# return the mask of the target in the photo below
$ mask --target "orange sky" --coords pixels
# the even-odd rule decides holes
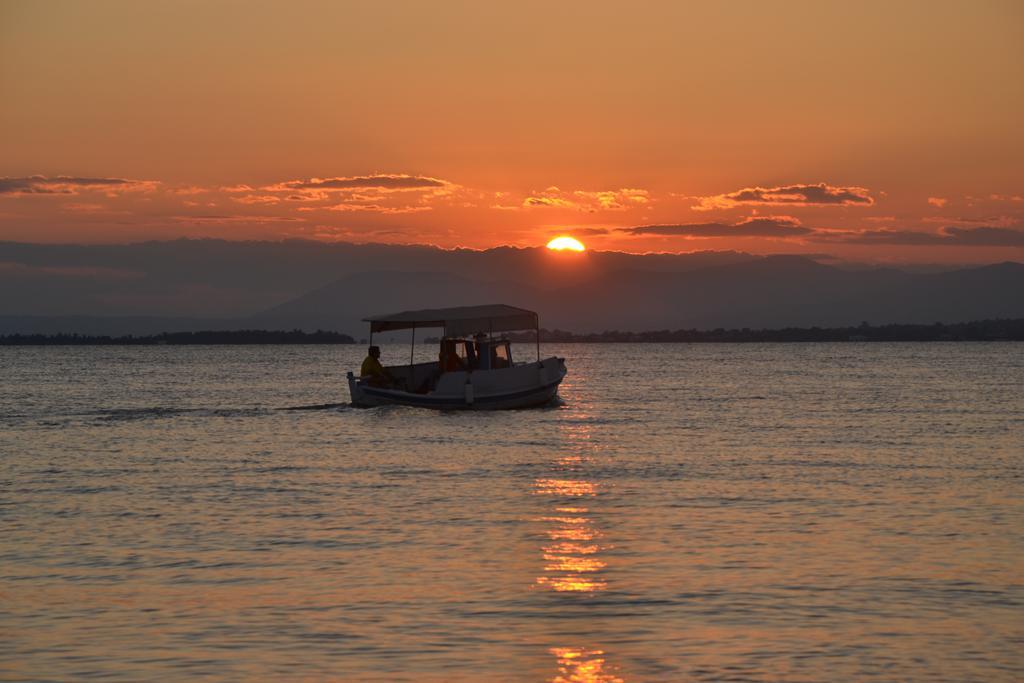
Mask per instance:
[[[193,2],[0,2],[0,239],[53,242],[115,242],[195,236],[252,239],[303,238],[477,246],[544,244],[553,234],[575,234],[592,248],[646,251],[737,249],[758,253],[816,253],[869,261],[977,262],[1024,258],[1024,5],[1019,2],[915,2],[489,3]]]

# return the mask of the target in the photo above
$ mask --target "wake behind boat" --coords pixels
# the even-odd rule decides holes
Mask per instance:
[[[409,311],[363,319],[370,324],[370,355],[364,362],[359,377],[348,371],[347,376],[353,405],[363,407],[396,404],[442,409],[513,409],[543,405],[557,396],[558,387],[567,372],[563,358],[551,356],[542,360],[540,356],[539,319],[536,312],[501,304]],[[409,364],[382,366],[377,359],[380,350],[372,344],[374,333],[412,329],[412,345]],[[437,362],[413,363],[416,331],[425,328],[444,328]],[[532,362],[517,362],[513,359],[510,341],[496,333],[527,329],[535,330],[537,359]]]

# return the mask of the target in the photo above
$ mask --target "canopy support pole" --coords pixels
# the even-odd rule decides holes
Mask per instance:
[[[535,318],[535,334],[536,344],[537,362],[540,362],[540,346],[539,323],[539,316]]]
[[[412,379],[412,375],[414,363],[414,359],[415,337],[416,328],[415,323],[412,328],[411,344],[410,351],[410,380]]]

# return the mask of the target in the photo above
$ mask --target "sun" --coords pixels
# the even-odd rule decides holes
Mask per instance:
[[[581,252],[585,250],[585,245],[575,238],[567,236],[560,236],[552,239],[546,245],[548,249],[561,251],[566,250]]]

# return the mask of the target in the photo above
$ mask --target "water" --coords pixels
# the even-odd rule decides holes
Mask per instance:
[[[562,404],[547,409],[499,413],[437,413],[401,407],[363,410],[327,405],[348,400],[341,373],[361,361],[362,347],[0,348],[0,679],[71,680],[241,679],[426,681],[1019,680],[1024,676],[1024,502],[1024,347],[1012,344],[823,344],[819,345],[571,345],[550,349],[569,359]],[[385,361],[405,358],[405,347],[385,347]]]

